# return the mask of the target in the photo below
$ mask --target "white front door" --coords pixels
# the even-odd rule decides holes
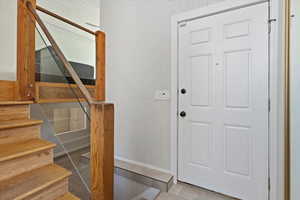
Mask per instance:
[[[268,194],[268,3],[263,3],[198,19],[179,25],[179,142],[178,157],[179,180],[245,200],[268,200]]]

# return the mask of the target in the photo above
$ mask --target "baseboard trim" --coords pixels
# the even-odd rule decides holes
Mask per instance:
[[[136,166],[142,169],[141,170],[131,169],[130,168],[130,167],[116,166],[120,164],[115,164],[116,167],[119,167],[126,170],[131,171],[144,176],[149,177],[156,180],[166,183],[168,183],[172,181],[174,176],[171,171],[163,169],[147,164],[141,162],[135,161],[118,156],[115,156],[115,161],[117,162],[119,161],[127,163],[127,164]],[[150,171],[150,173],[147,173],[147,171]]]
[[[169,190],[172,186],[174,182],[173,183],[174,176],[166,170],[160,169],[156,167],[142,163],[126,159],[116,156],[115,157],[115,173],[117,173],[122,176],[127,177],[136,181],[157,189],[164,192],[168,192]],[[89,162],[90,156],[90,152],[83,154],[82,157],[87,159]]]

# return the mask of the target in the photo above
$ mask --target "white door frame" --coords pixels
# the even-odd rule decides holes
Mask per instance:
[[[282,50],[284,45],[283,40],[283,31],[282,27],[283,21],[283,13],[284,9],[282,0],[270,0],[269,6],[270,19],[276,19],[270,22],[271,31],[270,38],[270,47],[269,51],[270,59],[269,65],[272,66],[269,70],[269,92],[270,102],[269,125],[269,167],[270,189],[269,200],[284,200],[284,141],[284,103],[283,99],[284,95],[284,72],[283,63],[284,59]],[[178,94],[178,28],[179,24],[183,22],[216,14],[268,1],[269,0],[226,0],[226,1],[173,16],[171,24],[171,110],[171,125],[170,129],[171,137],[171,171],[174,176],[174,181],[177,182],[178,178]]]

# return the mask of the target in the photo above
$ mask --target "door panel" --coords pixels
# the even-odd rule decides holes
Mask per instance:
[[[195,56],[191,58],[191,68],[190,72],[191,82],[191,105],[196,106],[208,107],[210,104],[210,100],[212,96],[210,88],[211,82],[211,70],[212,68],[211,55],[198,55],[200,56]]]
[[[231,108],[238,108],[245,109],[249,108],[250,104],[250,99],[251,91],[250,93],[251,79],[251,73],[250,54],[249,50],[235,50],[237,51],[225,52],[224,56],[225,62],[224,60],[225,82],[225,107],[230,109]]]
[[[245,200],[265,200],[268,196],[267,184],[268,176],[268,12],[267,3],[261,4],[190,21],[184,26],[179,28],[179,89],[185,88],[188,93],[179,95],[179,110],[187,112],[185,117],[179,117],[179,179],[183,181]]]

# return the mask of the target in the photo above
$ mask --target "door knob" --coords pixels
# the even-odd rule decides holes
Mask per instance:
[[[180,112],[180,116],[183,117],[187,116],[186,115],[186,113],[187,112],[184,111]]]
[[[186,89],[182,88],[184,89],[181,89],[181,94],[186,94]]]

